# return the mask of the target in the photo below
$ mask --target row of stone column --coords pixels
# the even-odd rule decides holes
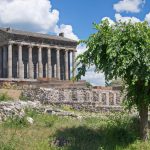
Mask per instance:
[[[22,56],[22,44],[19,44],[18,47],[18,78],[20,79],[24,79],[24,66]],[[28,52],[28,77],[29,79],[33,79],[34,77],[33,72],[33,68],[32,51],[32,45],[29,45]],[[43,73],[42,56],[42,48],[45,48],[41,46],[38,46],[38,78],[43,78]],[[8,47],[8,78],[11,79],[12,77],[12,66],[13,68],[12,61],[12,44],[9,44]],[[52,78],[52,74],[51,59],[51,47],[48,47],[47,50],[48,59],[47,64],[47,78]],[[60,71],[60,48],[57,48],[56,51],[56,75],[57,79],[61,80]],[[68,67],[68,51],[70,50],[65,50],[65,74],[66,80],[69,80],[69,75],[70,73]],[[76,67],[75,66],[75,62],[74,64],[75,58],[75,51],[72,51],[72,68]],[[73,77],[75,76],[75,72],[74,70],[72,75]]]

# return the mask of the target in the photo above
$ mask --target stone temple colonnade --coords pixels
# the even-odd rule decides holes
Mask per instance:
[[[24,42],[9,41],[8,44],[2,45],[0,47],[0,78],[5,79],[11,80],[13,79],[20,80],[24,80],[29,79],[31,80],[43,78],[52,79],[50,78],[55,78],[59,80],[70,80],[71,78],[71,73],[72,71],[72,77],[76,76],[75,75],[75,71],[74,69],[73,73],[71,68],[75,68],[75,55],[76,51],[75,48],[71,48],[58,46],[53,46],[46,44],[36,44],[32,43]],[[71,66],[72,63],[72,67]]]

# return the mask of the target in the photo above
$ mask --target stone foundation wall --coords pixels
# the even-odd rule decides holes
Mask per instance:
[[[25,115],[25,109],[28,108],[35,109],[39,109],[41,105],[40,106],[40,102],[36,101],[37,102],[26,101],[28,102],[18,101],[9,101],[7,102],[0,102],[0,122],[3,121],[4,121],[8,118],[10,117],[11,118],[15,116],[17,116],[21,118],[22,117]]]
[[[118,90],[111,90],[91,89],[80,89],[74,88],[66,89],[42,88],[38,88],[40,89],[28,90],[24,90],[22,94],[22,96],[26,98],[28,100],[35,101],[39,101],[44,104],[64,105],[68,105],[75,109],[81,110],[92,111],[108,111],[112,110],[119,111],[121,108],[121,98],[120,91]]]

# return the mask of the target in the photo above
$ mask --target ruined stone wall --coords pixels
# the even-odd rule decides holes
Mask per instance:
[[[90,89],[79,89],[75,88],[65,89],[43,88],[38,88],[40,89],[28,90],[24,90],[22,94],[23,94],[23,97],[25,97],[29,100],[33,101],[37,101],[37,100],[44,104],[66,105],[68,105],[75,109],[81,110],[92,111],[101,111],[120,110],[121,108],[121,98],[120,91],[118,90],[110,90]]]

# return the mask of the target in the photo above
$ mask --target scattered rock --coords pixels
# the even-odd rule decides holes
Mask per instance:
[[[26,118],[29,124],[33,124],[34,122],[34,120],[30,117],[28,117]]]
[[[0,119],[1,121],[5,121],[8,117],[19,116],[17,117],[21,118],[25,116],[25,111],[23,111],[27,108],[29,108],[33,109],[31,108],[39,109],[41,105],[39,102],[40,101],[33,101],[35,102],[27,101],[28,102],[20,101],[9,101],[7,102],[0,102]]]
[[[21,95],[31,101],[18,101],[0,102],[0,120],[5,120],[9,117],[16,116],[23,117],[25,114],[24,110],[27,108],[35,109],[40,111],[41,112],[47,113],[53,115],[63,116],[67,116],[79,119],[83,119],[81,118],[83,117],[75,113],[69,111],[65,111],[58,109],[49,107],[49,104],[55,106],[63,106],[63,105],[68,107],[79,111],[82,110],[89,112],[101,112],[103,113],[113,111],[121,111],[122,110],[122,106],[118,105],[120,104],[120,95],[119,91],[104,91],[93,89],[88,89],[84,88],[80,89],[74,88],[67,89],[45,88],[41,88],[37,89],[25,89]],[[109,105],[104,104],[107,102]],[[114,102],[115,100],[115,105],[113,104]]]
[[[120,105],[121,101],[120,92],[119,90],[102,90],[98,89],[80,88],[71,88],[67,89],[63,88],[37,88],[39,89],[35,89],[29,90],[27,89],[23,91],[22,95],[31,101],[38,101],[42,103],[43,104],[53,104],[58,106],[65,105],[69,106],[69,107],[80,111],[81,110],[92,112],[100,112],[117,111],[121,109],[119,108],[123,108]]]
[[[58,109],[50,108],[46,108],[44,112],[45,113],[52,114],[50,115],[64,116],[71,117],[79,119],[83,118],[77,114],[73,113],[74,112],[65,111]]]
[[[57,137],[54,142],[53,144],[58,147],[63,147],[69,145],[69,140],[64,137]]]

